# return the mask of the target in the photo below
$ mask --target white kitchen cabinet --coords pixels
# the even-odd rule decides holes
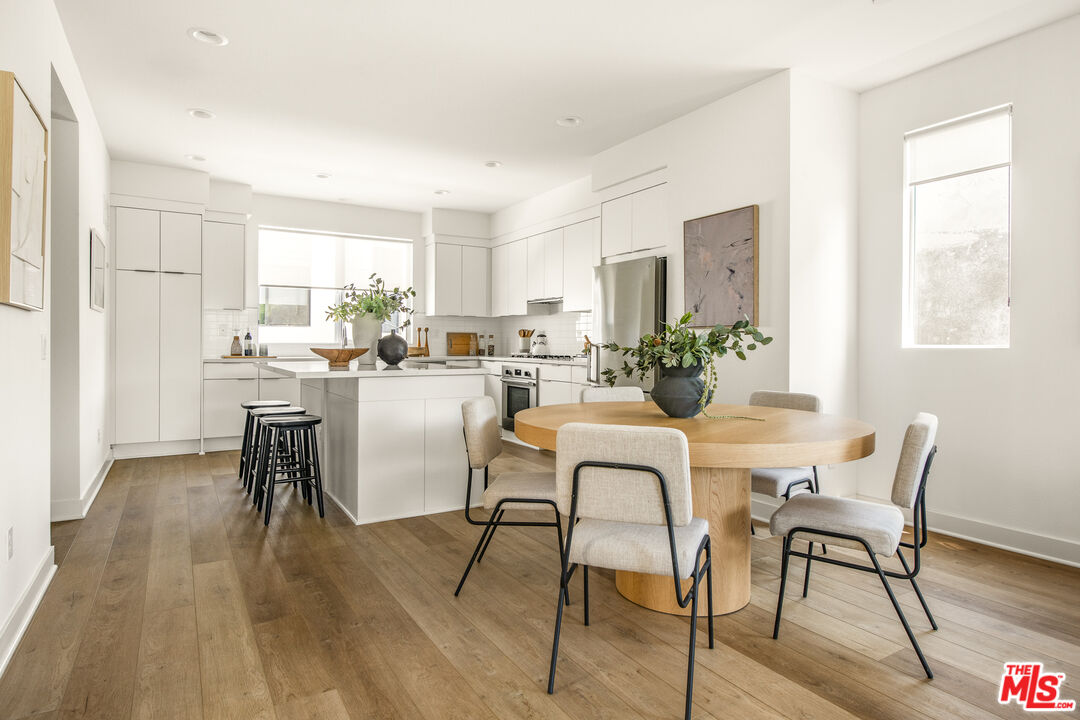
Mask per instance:
[[[527,280],[528,300],[538,300],[546,297],[545,292],[545,267],[544,234],[529,237],[525,240],[527,251]]]
[[[141,270],[156,271],[160,269],[160,212],[153,210],[117,207],[115,213],[116,265],[118,270]]]
[[[425,297],[426,311],[428,315],[443,315],[458,316],[462,315],[462,246],[443,243],[432,243],[427,245],[425,254],[426,266],[425,274],[427,280]]]
[[[502,394],[503,388],[500,374],[489,374],[484,376],[484,393],[494,401],[496,412],[496,417],[501,423],[502,413]]]
[[[563,404],[568,404],[574,401],[572,398],[572,383],[553,380],[545,380],[541,378],[539,382],[538,395],[538,405],[543,406]]]
[[[508,268],[509,248],[508,244],[495,247],[491,249],[491,314],[494,318],[507,315],[508,303]]]
[[[153,272],[118,270],[116,276],[114,391],[115,395],[115,442],[119,444],[129,443],[154,442],[159,439],[159,380],[160,274]]]
[[[632,219],[632,203],[631,196],[624,196],[601,204],[601,234],[602,256],[607,257],[630,252],[632,247],[631,233]]]
[[[662,184],[630,195],[632,202],[631,235],[631,251],[635,251],[663,247],[667,245],[668,236],[667,193],[667,184]]]
[[[545,273],[544,286],[545,298],[556,298],[563,297],[564,293],[563,267],[564,245],[564,231],[562,227],[554,230],[544,233],[544,263]]]
[[[458,509],[464,505],[467,480],[466,471],[466,451],[461,426],[462,422],[461,405],[468,397],[431,399],[425,401],[424,453],[425,457],[424,512],[429,513]],[[480,480],[473,485],[470,504],[482,503],[483,482]],[[477,473],[478,480],[483,474]]]
[[[201,270],[202,241],[202,216],[190,213],[160,212],[160,269],[164,272],[199,274]]]
[[[490,306],[491,251],[487,248],[474,246],[462,246],[461,303],[461,314],[465,316],[486,317],[491,315]]]
[[[526,240],[522,239],[508,244],[507,269],[507,298],[506,315],[526,315],[528,311],[527,306],[527,247]]]
[[[244,290],[245,226],[241,224],[206,221],[203,225],[202,239],[203,257],[203,309],[244,309]]]
[[[301,391],[301,380],[297,378],[279,377],[259,377],[259,400],[284,400],[297,407],[306,407],[302,404]]]
[[[205,379],[203,383],[203,437],[210,438],[243,436],[246,413],[240,407],[241,402],[259,398],[259,379]]]
[[[200,434],[200,409],[199,396],[201,384],[201,314],[200,303],[201,277],[196,274],[162,273],[160,277],[159,385],[160,414],[159,441],[191,440],[198,439]]]
[[[595,218],[590,220],[565,227],[563,231],[563,293],[563,311],[588,311],[592,310],[593,294],[594,266],[600,254],[600,220]]]

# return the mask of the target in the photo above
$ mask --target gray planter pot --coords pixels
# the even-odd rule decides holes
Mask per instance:
[[[651,389],[651,398],[664,413],[671,417],[688,418],[698,415],[701,411],[700,399],[705,391],[705,383],[700,376],[704,368],[700,362],[690,367],[662,368],[660,381]],[[711,401],[711,392],[708,400]]]

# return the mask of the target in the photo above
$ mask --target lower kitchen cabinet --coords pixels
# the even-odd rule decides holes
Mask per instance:
[[[259,382],[258,378],[242,379],[203,379],[203,437],[210,438],[243,436],[245,413],[240,406],[241,401],[259,399]]]
[[[160,355],[159,364],[160,386],[160,441],[197,440],[200,433],[200,417],[199,394],[202,364],[200,354],[202,313],[200,309],[201,277],[195,274],[161,273],[160,278]]]
[[[159,440],[159,390],[160,274],[155,272],[116,270],[115,349],[115,440],[116,444],[155,442]]]
[[[562,404],[568,404],[575,401],[573,398],[572,383],[553,380],[545,380],[541,378],[538,391],[538,405],[542,406]]]
[[[314,412],[309,408],[303,405],[301,395],[301,381],[296,378],[278,377],[259,377],[259,400],[284,400],[295,406],[306,408],[310,412]]]

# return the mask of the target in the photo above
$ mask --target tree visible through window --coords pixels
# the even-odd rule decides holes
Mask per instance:
[[[910,133],[905,137],[908,210],[904,326],[904,346],[1007,347],[1009,343],[1009,297],[1011,145],[1010,108],[1004,107]]]

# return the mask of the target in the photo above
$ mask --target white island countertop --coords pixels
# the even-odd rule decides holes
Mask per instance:
[[[476,375],[484,375],[488,372],[482,368],[460,368],[432,367],[422,363],[413,364],[406,360],[396,367],[388,366],[381,361],[377,361],[375,366],[367,365],[358,366],[356,362],[351,363],[349,369],[331,369],[326,361],[267,362],[261,366],[282,376],[304,379],[337,379],[453,376]]]

